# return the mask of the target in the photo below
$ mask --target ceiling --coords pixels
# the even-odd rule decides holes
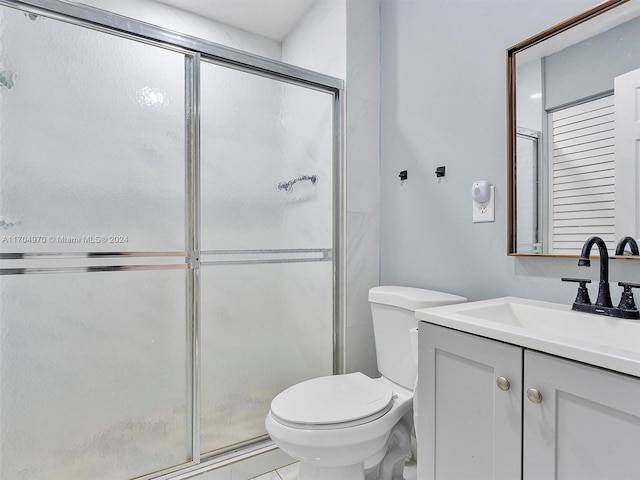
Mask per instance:
[[[156,0],[161,3],[179,8],[217,21],[247,31],[279,41],[284,40],[301,18],[309,9],[315,0]]]

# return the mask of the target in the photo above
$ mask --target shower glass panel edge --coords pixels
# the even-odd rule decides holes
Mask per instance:
[[[196,53],[191,56],[185,56],[185,120],[186,134],[185,151],[187,160],[186,165],[186,182],[185,189],[187,196],[185,219],[187,219],[185,244],[187,249],[187,255],[186,260],[190,267],[187,283],[187,318],[189,335],[187,349],[190,354],[190,369],[186,372],[189,383],[191,418],[191,461],[197,465],[200,461],[200,274],[199,259],[200,241],[200,182],[199,178],[200,170],[200,55]]]

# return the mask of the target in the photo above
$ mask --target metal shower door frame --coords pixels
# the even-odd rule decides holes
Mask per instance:
[[[131,270],[187,269],[187,316],[189,323],[189,338],[188,347],[191,366],[190,390],[192,430],[191,441],[192,461],[142,478],[151,478],[202,469],[204,462],[210,463],[210,457],[201,458],[200,447],[200,264],[200,143],[200,62],[204,61],[330,94],[333,99],[332,111],[333,229],[333,249],[309,250],[303,253],[316,254],[305,261],[333,261],[333,371],[337,374],[345,372],[346,295],[345,290],[346,269],[345,258],[346,209],[345,194],[344,125],[345,108],[343,80],[316,72],[228,47],[88,6],[57,0],[0,0],[0,5],[19,9],[28,13],[40,15],[182,53],[185,57],[186,142],[185,149],[186,173],[186,252],[105,252],[69,254],[47,253],[12,253],[0,254],[0,259],[57,258],[85,258],[96,256],[117,260],[126,257],[175,257],[184,255],[184,263],[174,264],[148,262],[143,265],[111,265],[92,267],[62,267],[46,270],[60,272]],[[0,275],[44,273],[43,269],[15,268],[0,268]],[[266,250],[261,253],[274,253]]]

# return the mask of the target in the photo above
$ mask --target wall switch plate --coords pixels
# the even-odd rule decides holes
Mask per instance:
[[[473,206],[473,223],[495,222],[495,188],[492,184],[490,187],[490,197],[487,202],[481,203],[472,202]]]

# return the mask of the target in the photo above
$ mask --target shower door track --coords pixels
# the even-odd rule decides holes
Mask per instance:
[[[185,252],[81,252],[77,253],[55,252],[48,253],[30,252],[0,254],[3,264],[0,275],[17,275],[35,273],[62,273],[183,269],[187,271],[187,315],[190,320],[190,353],[192,372],[190,380],[192,429],[191,440],[191,458],[183,464],[140,477],[145,479],[178,477],[183,478],[191,472],[204,472],[230,460],[229,451],[200,452],[200,375],[199,366],[200,344],[200,265],[239,265],[328,261],[333,263],[333,369],[334,373],[344,373],[345,369],[346,302],[345,227],[346,220],[344,146],[344,80],[221,45],[92,7],[59,0],[0,0],[0,4],[38,15],[43,15],[57,20],[180,52],[185,54],[187,140],[185,149],[187,168],[186,176],[188,235]],[[199,70],[202,60],[332,95],[333,101],[332,123],[333,219],[333,243],[331,248],[232,250],[215,250],[201,251],[199,243],[200,223],[199,187],[200,175],[200,95]],[[253,452],[265,452],[264,438],[252,447],[236,446],[236,458],[244,458]],[[148,260],[129,264],[125,261],[115,262],[106,259],[123,259],[147,256]],[[71,259],[71,265],[57,266],[57,259]],[[173,261],[160,262],[160,257],[176,257]],[[18,263],[27,260],[27,266]],[[97,259],[105,259],[102,265]]]

